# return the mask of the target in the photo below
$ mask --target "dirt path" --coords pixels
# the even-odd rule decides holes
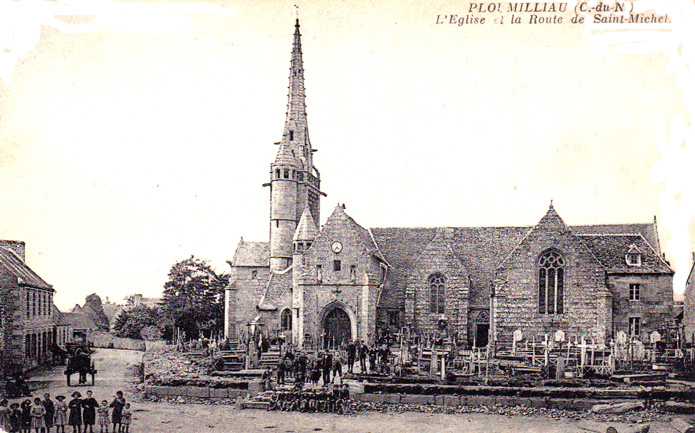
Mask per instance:
[[[238,410],[231,406],[222,405],[157,403],[134,398],[135,379],[133,375],[134,369],[142,360],[143,352],[109,349],[98,349],[94,356],[96,367],[98,371],[95,386],[79,386],[67,387],[64,374],[64,367],[57,367],[32,377],[30,384],[36,396],[48,391],[52,397],[58,394],[68,395],[76,388],[83,394],[88,389],[93,389],[94,398],[111,400],[117,390],[124,390],[127,401],[133,401],[134,417],[131,432],[176,432],[181,431],[189,433],[210,432],[262,432],[266,433],[315,432],[427,433],[469,432],[474,433],[518,432],[543,433],[587,432],[579,429],[577,421],[564,419],[560,420],[540,417],[530,417],[475,414],[456,415],[417,413],[364,413],[348,416],[261,411],[257,410]],[[664,423],[652,423],[651,433],[672,432]]]

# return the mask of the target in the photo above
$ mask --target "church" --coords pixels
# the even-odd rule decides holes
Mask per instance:
[[[260,330],[272,336],[282,334],[297,347],[339,346],[349,340],[360,340],[372,345],[381,334],[398,332],[423,336],[444,332],[464,348],[511,344],[514,333],[530,340],[559,331],[570,337],[606,342],[615,338],[620,331],[647,342],[653,330],[664,334],[670,320],[673,301],[673,273],[660,248],[656,219],[642,224],[568,225],[551,205],[536,224],[513,227],[447,227],[365,228],[348,215],[343,204],[334,208],[323,227],[320,223],[321,186],[319,169],[315,168],[307,121],[300,27],[297,19],[292,49],[287,112],[281,141],[265,187],[270,189],[270,242],[254,242],[241,239],[231,261],[231,279],[225,291],[225,337],[233,338]]]

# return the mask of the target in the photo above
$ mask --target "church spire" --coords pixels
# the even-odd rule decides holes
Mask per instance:
[[[294,40],[292,50],[289,79],[287,110],[282,142],[287,143],[294,152],[297,157],[304,157],[309,169],[311,166],[312,155],[308,134],[308,127],[306,111],[305,96],[304,69],[302,55],[301,38],[299,18],[297,18],[295,24]]]

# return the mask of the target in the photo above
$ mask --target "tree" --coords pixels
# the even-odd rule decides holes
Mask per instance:
[[[94,293],[87,296],[85,300],[84,306],[81,311],[84,314],[90,317],[97,326],[100,331],[109,331],[109,321],[103,309],[103,305],[101,299],[97,294]]]
[[[173,265],[168,275],[168,280],[164,286],[162,308],[164,317],[171,325],[183,329],[189,338],[197,336],[200,329],[220,330],[223,324],[224,308],[224,290],[229,281],[229,274],[217,274],[207,261],[192,256]]]
[[[148,328],[161,326],[161,314],[155,309],[143,305],[127,310],[123,310],[116,318],[114,325],[114,330],[117,336],[121,337],[139,339],[143,339],[142,330]],[[145,334],[152,335],[150,329]]]

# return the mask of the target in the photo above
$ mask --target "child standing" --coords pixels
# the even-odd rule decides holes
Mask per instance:
[[[64,400],[66,399],[63,395],[59,395],[55,397],[57,401],[55,404],[54,424],[56,427],[56,433],[65,433],[65,426],[67,423],[67,415],[68,407]]]
[[[45,417],[46,410],[40,398],[35,398],[34,403],[31,408],[31,414],[32,418],[31,423],[32,429],[34,429],[36,433],[41,433],[45,432],[46,426],[44,417]]]
[[[110,405],[111,408],[113,408],[112,415],[113,433],[121,433],[122,415],[122,411],[125,404],[125,399],[122,391],[117,391],[115,398]]]
[[[22,413],[20,409],[20,405],[17,403],[12,403],[10,406],[10,412],[9,417],[10,427],[9,431],[12,433],[20,433],[22,425]]]
[[[123,410],[122,415],[122,417],[123,433],[129,433],[129,427],[131,423],[132,416],[132,412],[130,408],[130,403],[126,403]]]
[[[97,410],[99,421],[100,429],[100,433],[108,433],[108,428],[110,423],[109,412],[109,408],[107,400],[103,400],[100,407]]]
[[[82,404],[81,393],[75,390],[70,396],[74,398],[69,402],[68,406],[70,410],[69,413],[68,424],[72,426],[73,430],[73,433],[82,433]]]

